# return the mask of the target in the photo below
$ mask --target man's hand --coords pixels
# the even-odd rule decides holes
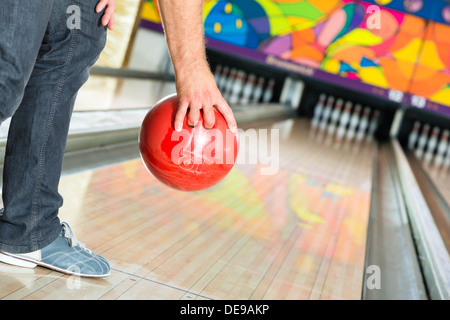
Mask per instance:
[[[105,9],[103,16],[101,21],[103,26],[107,26],[111,31],[112,29],[113,31],[115,19],[114,21],[114,15],[116,4],[115,0],[100,0],[96,7],[96,12],[100,12]]]
[[[182,127],[184,118],[187,113],[187,121],[188,125],[193,127],[197,125],[201,111],[202,113],[204,127],[208,129],[212,128],[215,123],[215,118],[214,109],[217,109],[224,117],[228,124],[229,129],[234,133],[236,130],[236,123],[231,109],[228,104],[222,96],[215,82],[214,77],[208,67],[204,65],[201,61],[199,66],[195,66],[195,71],[182,74],[179,73],[176,82],[177,92],[180,103],[175,119],[174,125],[176,130],[180,131]]]

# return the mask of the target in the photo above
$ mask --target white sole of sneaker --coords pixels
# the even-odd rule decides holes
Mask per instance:
[[[90,278],[101,278],[110,276],[110,273],[103,275],[92,275],[82,274],[78,272],[74,269],[75,270],[67,270],[61,269],[52,265],[47,264],[40,262],[34,262],[29,260],[25,257],[19,257],[19,256],[2,253],[0,251],[0,261],[11,265],[28,268],[34,268],[37,266],[39,266],[53,270],[64,274]]]
[[[19,257],[8,255],[9,254],[0,253],[0,262],[3,262],[12,265],[28,268],[33,268],[37,266],[37,264],[23,259]]]

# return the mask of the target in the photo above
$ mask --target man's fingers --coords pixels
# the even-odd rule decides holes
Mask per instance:
[[[115,8],[115,2],[110,0],[100,0],[96,7],[96,12],[100,12],[103,10],[105,10],[102,17],[101,21],[103,26],[107,26],[110,30],[113,30],[114,26],[115,18],[114,20]]]
[[[215,119],[214,108],[211,106],[207,106],[203,107],[203,121],[204,127],[207,129],[212,129],[215,123]]]
[[[181,103],[179,106],[177,111],[176,114],[174,122],[175,130],[179,132],[182,129],[183,125],[184,119],[186,115],[188,107],[188,104],[186,103]]]
[[[226,121],[231,132],[235,133],[237,129],[237,125],[232,111],[227,102],[223,99],[222,100],[222,101],[216,105],[216,106],[219,111],[224,117]]]
[[[114,20],[115,6],[114,2],[111,2],[107,7],[104,14],[104,17],[107,17],[107,20],[105,24],[104,23],[105,27],[107,25],[110,30],[112,30],[114,25]]]
[[[115,18],[114,13],[111,17],[110,21],[109,19],[108,28],[111,30],[115,29],[114,28],[115,22]]]
[[[195,106],[191,104],[189,110],[187,124],[191,127],[195,127],[198,123],[200,115],[200,108],[199,106]]]
[[[102,11],[105,7],[109,1],[110,0],[100,0],[97,5],[96,8],[96,12],[98,13]]]
[[[208,90],[207,94],[187,95],[179,95],[180,102],[175,119],[175,130],[179,131],[182,128],[185,116],[187,124],[191,127],[195,127],[202,118],[204,128],[211,129],[214,127],[216,120],[215,109],[222,114],[228,125],[228,128],[233,132],[237,132],[237,125],[232,110],[222,96],[213,91],[211,95]]]

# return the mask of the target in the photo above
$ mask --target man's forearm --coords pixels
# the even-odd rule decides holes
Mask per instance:
[[[202,20],[203,0],[158,0],[162,20],[167,43],[175,71],[177,92],[179,100],[179,105],[174,122],[175,130],[180,131],[185,117],[188,112],[187,124],[194,127],[200,120],[207,129],[213,128],[215,121],[215,114],[213,110],[217,109],[225,118],[231,131],[235,131],[237,127],[232,110],[220,93],[206,59],[203,24]],[[202,111],[202,117],[199,116]]]
[[[204,37],[204,32],[202,20],[203,0],[158,0],[162,20],[167,42],[174,67],[176,75],[181,76],[184,74],[188,75],[199,67],[204,67],[206,63]]]

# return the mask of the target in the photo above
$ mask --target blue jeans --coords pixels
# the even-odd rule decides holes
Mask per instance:
[[[7,143],[3,176],[3,196],[4,208],[0,215],[0,250],[12,253],[25,253],[41,249],[55,240],[61,231],[61,226],[58,216],[58,211],[64,201],[58,191],[58,187],[71,116],[77,92],[87,79],[90,67],[96,62],[106,42],[106,28],[100,25],[101,13],[95,13],[95,7],[99,0],[1,0],[0,11],[0,123],[12,116]],[[68,9],[74,5],[80,9],[79,13]]]

